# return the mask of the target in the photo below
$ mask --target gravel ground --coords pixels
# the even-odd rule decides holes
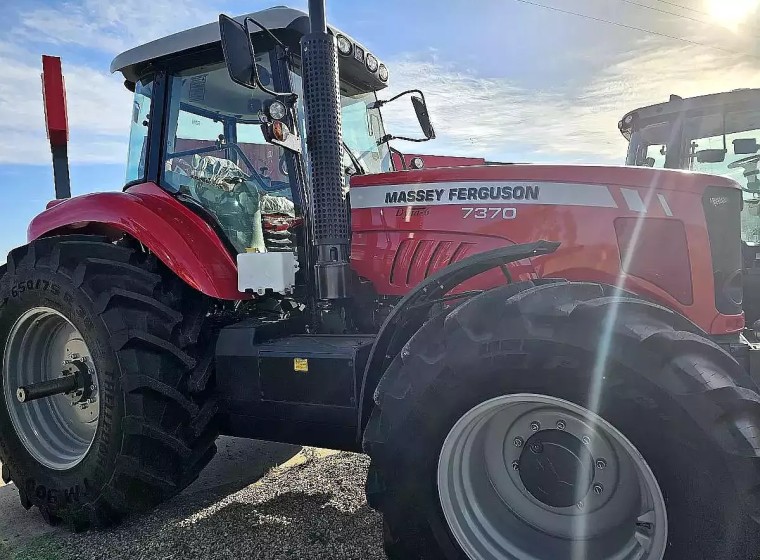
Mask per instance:
[[[364,491],[368,460],[364,455],[305,448],[282,466],[272,468],[259,480],[232,493],[217,490],[213,492],[186,492],[149,514],[135,517],[111,530],[73,535],[60,531],[43,536],[9,555],[14,560],[86,560],[249,559],[383,559],[380,516],[367,507]]]

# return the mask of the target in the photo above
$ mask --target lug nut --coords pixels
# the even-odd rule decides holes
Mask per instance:
[[[606,468],[607,464],[606,460],[602,458],[596,460],[596,468],[600,470],[602,470]]]
[[[566,426],[566,425],[565,421],[561,420],[559,420],[558,422],[557,420],[556,426],[558,430],[565,430]]]
[[[602,485],[598,483],[597,483],[593,485],[593,490],[596,495],[600,495],[602,494],[604,490]]]
[[[513,441],[514,446],[518,448],[522,447],[524,443],[524,440],[520,437],[515,437]]]
[[[583,501],[581,501],[577,503],[577,507],[580,511],[581,510],[583,509],[585,505]]]
[[[514,461],[513,460],[512,465],[513,470],[518,471],[519,469],[519,463],[518,461]]]
[[[591,442],[591,440],[589,436],[585,435],[582,437],[582,441],[584,445],[589,445]]]
[[[535,432],[539,431],[540,429],[540,425],[537,421],[533,421],[530,425],[530,429]]]

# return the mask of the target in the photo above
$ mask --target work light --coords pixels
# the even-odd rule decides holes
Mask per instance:
[[[350,54],[353,48],[351,41],[346,37],[342,35],[337,35],[337,44],[338,50],[341,54],[346,56]]]
[[[376,57],[369,52],[366,57],[366,64],[368,71],[375,73],[378,69],[378,61]]]

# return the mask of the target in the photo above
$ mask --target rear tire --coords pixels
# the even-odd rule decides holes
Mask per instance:
[[[90,351],[100,390],[98,426],[88,452],[72,467],[54,469],[39,461],[20,437],[8,414],[14,402],[0,390],[0,457],[4,481],[16,483],[23,507],[36,506],[51,524],[63,520],[76,530],[108,525],[133,512],[146,510],[173,496],[193,481],[215,453],[215,403],[209,399],[209,361],[202,359],[207,342],[201,327],[208,307],[207,299],[181,282],[155,258],[130,247],[115,244],[102,237],[82,235],[40,239],[11,252],[6,269],[0,280],[0,352],[5,353],[15,323],[32,309],[46,309],[65,318],[80,333]]]
[[[431,320],[415,334],[386,372],[375,393],[376,405],[364,435],[364,448],[371,458],[366,495],[371,506],[383,514],[386,552],[391,559],[414,558],[476,559],[570,558],[578,549],[558,550],[544,542],[518,541],[519,522],[503,537],[513,546],[511,553],[498,546],[490,552],[464,552],[466,542],[459,529],[452,529],[443,510],[438,477],[439,458],[446,439],[460,419],[488,400],[522,392],[562,400],[595,412],[635,446],[654,475],[667,509],[667,549],[658,559],[754,559],[760,557],[757,522],[758,447],[756,426],[760,426],[760,399],[747,375],[729,355],[701,335],[695,326],[672,311],[644,301],[615,295],[612,288],[591,284],[569,283],[534,284],[525,282],[491,290]],[[510,468],[512,439],[503,441],[505,468]],[[601,551],[595,556],[587,551],[583,560],[605,559],[612,553]]]

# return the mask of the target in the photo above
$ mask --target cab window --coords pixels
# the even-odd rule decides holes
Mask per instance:
[[[251,90],[232,82],[223,63],[195,67],[176,74],[171,78],[168,124],[165,142],[162,182],[167,188],[190,198],[215,217],[228,239],[238,252],[267,250],[261,223],[270,214],[295,219],[297,210],[293,195],[298,190],[288,176],[285,150],[265,141],[260,127],[263,104],[271,98],[259,89]],[[262,81],[272,80],[266,55],[256,59]]]
[[[152,92],[152,79],[139,80],[135,85],[135,92],[132,110],[125,182],[130,183],[141,181],[145,179],[145,173],[147,146],[148,128],[149,123]]]

